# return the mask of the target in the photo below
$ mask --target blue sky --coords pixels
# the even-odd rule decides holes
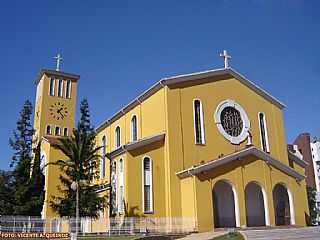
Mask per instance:
[[[71,1],[35,1],[31,0],[25,1],[11,0],[1,2],[0,13],[0,54],[1,84],[0,105],[1,109],[0,128],[0,169],[8,169],[12,152],[7,144],[25,99],[29,99],[34,103],[35,89],[33,82],[41,68],[54,68],[53,56],[59,52],[63,55],[62,71],[80,74],[79,91],[79,98],[87,97],[91,106],[92,121],[96,125],[108,117],[137,95],[162,77],[222,67],[224,62],[218,57],[221,50],[226,49],[232,54],[232,66],[260,86],[285,103],[287,107],[284,112],[287,139],[290,143],[298,133],[308,131],[314,136],[320,136],[320,46],[320,26],[320,1],[286,0],[272,0],[230,1],[226,0],[192,1]]]

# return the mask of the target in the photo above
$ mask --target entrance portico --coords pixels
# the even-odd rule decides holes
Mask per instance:
[[[185,216],[195,216],[197,220],[201,230],[212,230],[212,228],[239,228],[269,226],[274,226],[286,223],[280,218],[287,215],[280,214],[283,209],[290,209],[289,225],[295,225],[295,207],[291,188],[296,189],[304,178],[300,173],[286,166],[266,153],[262,153],[255,147],[250,147],[240,151],[200,165],[194,166],[186,171],[179,172],[177,174],[181,181],[182,203],[182,211],[184,215],[188,211],[190,212]],[[278,180],[282,179],[288,179],[288,174],[290,180],[285,185]],[[285,208],[280,208],[286,199]],[[282,189],[278,190],[279,186],[283,187],[285,191]],[[287,193],[287,198],[283,195]],[[207,224],[210,217],[211,221]]]

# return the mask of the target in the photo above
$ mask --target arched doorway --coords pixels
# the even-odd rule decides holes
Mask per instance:
[[[273,190],[273,200],[275,215],[275,223],[277,226],[282,225],[289,225],[294,223],[292,218],[293,210],[291,206],[292,204],[292,198],[287,188],[282,184],[278,183],[279,184],[276,184]]]
[[[266,216],[265,201],[265,197],[263,193],[262,189],[257,183],[253,182],[251,182],[246,186],[245,191],[245,195],[246,217],[247,227],[265,226],[266,224],[266,220],[267,214]]]
[[[218,181],[214,186],[212,193],[213,200],[214,218],[214,228],[238,227],[239,223],[237,196],[236,197],[235,191],[232,185],[225,181]]]

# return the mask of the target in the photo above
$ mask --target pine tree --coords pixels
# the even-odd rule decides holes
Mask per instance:
[[[9,143],[14,152],[10,166],[14,168],[12,172],[12,190],[10,193],[13,203],[13,209],[12,214],[17,215],[25,215],[40,216],[43,203],[43,192],[44,178],[40,170],[40,146],[38,146],[34,155],[34,159],[32,159],[32,140],[34,132],[31,122],[32,110],[32,106],[31,102],[27,100],[25,102],[19,118],[17,122],[17,127],[13,134],[13,138],[9,138]]]
[[[31,102],[27,100],[24,104],[18,120],[16,129],[13,133],[13,138],[9,138],[9,143],[14,152],[10,166],[10,167],[14,167],[13,174],[14,181],[13,182],[15,206],[14,207],[13,214],[18,215],[24,214],[22,213],[23,206],[27,199],[26,190],[28,186],[29,182],[31,165],[32,157],[32,137],[34,131],[31,124],[32,108]]]
[[[44,185],[45,181],[43,173],[41,167],[41,146],[39,143],[35,150],[34,151],[34,157],[33,159],[31,168],[32,168],[31,178],[30,178],[28,183],[26,192],[27,192],[28,197],[23,207],[23,211],[25,215],[34,216],[40,216],[41,214],[42,209],[44,200]]]
[[[22,161],[26,161],[26,162],[31,159],[32,147],[32,138],[34,131],[32,127],[31,121],[32,111],[32,106],[31,102],[28,100],[24,103],[22,111],[20,112],[20,116],[17,122],[17,126],[16,130],[13,131],[13,138],[9,138],[9,144],[14,151],[14,154],[11,162],[10,167],[15,167],[18,165],[22,163]],[[31,164],[29,163],[31,162],[27,163],[25,164]]]
[[[92,132],[95,129],[91,126],[90,117],[89,106],[88,101],[85,97],[81,102],[80,105],[80,114],[79,131],[82,133]]]

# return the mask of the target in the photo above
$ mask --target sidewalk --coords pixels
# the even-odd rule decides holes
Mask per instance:
[[[215,237],[217,237],[221,235],[227,234],[229,232],[225,231],[209,231],[211,232],[198,233],[194,233],[188,236],[179,239],[182,240],[210,240]]]

